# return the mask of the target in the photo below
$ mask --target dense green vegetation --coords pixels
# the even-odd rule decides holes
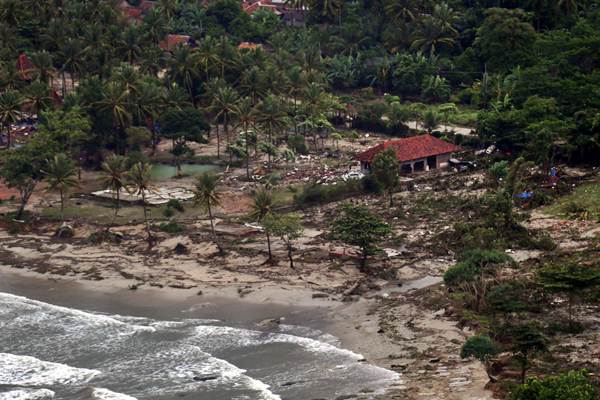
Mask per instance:
[[[264,188],[254,194],[251,217],[264,225],[269,262],[273,262],[271,238],[280,238],[286,249],[290,267],[294,269],[293,244],[303,232],[299,217],[274,213],[275,197],[292,196],[299,207],[342,200],[365,193],[385,195],[388,214],[394,209],[394,194],[400,185],[396,157],[387,151],[376,157],[371,176],[330,185],[309,181],[283,194],[270,188],[281,176],[271,171],[279,158],[291,163],[297,156],[325,150],[326,139],[339,151],[339,141],[358,139],[361,129],[398,137],[413,134],[414,127],[470,147],[495,143],[507,159],[490,165],[486,184],[495,189],[476,199],[461,199],[462,208],[470,208],[469,219],[456,222],[440,241],[456,254],[457,262],[444,276],[451,301],[460,305],[464,321],[477,321],[480,334],[468,340],[461,354],[485,360],[502,350],[513,352],[523,381],[534,359],[548,350],[548,337],[560,331],[574,333],[579,329],[574,307],[589,300],[600,281],[597,263],[582,269],[580,262],[559,259],[538,267],[530,280],[511,279],[505,271],[515,266],[504,251],[518,246],[552,251],[556,246],[548,236],[522,227],[514,196],[528,188],[524,176],[537,164],[545,180],[548,168],[555,163],[586,164],[597,162],[600,151],[600,6],[596,0],[449,0],[445,1],[387,0],[289,0],[289,8],[306,11],[305,21],[297,27],[286,26],[281,18],[265,9],[247,15],[238,0],[160,0],[136,22],[127,19],[118,0],[0,0],[0,127],[7,149],[0,151],[2,181],[19,192],[21,203],[15,216],[19,221],[38,183],[44,180],[60,197],[60,216],[73,215],[64,194],[79,183],[75,178],[85,168],[101,170],[101,185],[114,191],[114,223],[119,216],[120,197],[126,190],[141,196],[148,242],[154,240],[146,198],[152,190],[149,159],[157,154],[159,142],[166,140],[179,176],[183,160],[194,158],[193,143],[216,143],[216,156],[207,156],[210,162],[244,165],[246,180],[252,180],[252,164],[265,157]],[[393,236],[390,224],[367,206],[346,203],[330,223],[331,237],[359,249],[360,271],[368,273],[367,260],[378,253],[378,244]],[[593,395],[583,372],[527,382],[513,393],[515,399],[551,398],[571,384],[581,396],[567,392],[566,397],[586,399]],[[224,246],[214,224],[214,211],[222,202],[218,177],[207,172],[195,180],[195,203],[209,214],[212,237],[222,254]],[[582,218],[599,215],[597,183],[578,189],[553,211]],[[568,328],[538,324],[539,314],[550,309],[551,295],[567,297]],[[187,230],[175,217],[187,210],[174,201],[161,210],[169,220],[153,228],[174,235]],[[16,140],[14,126],[21,118],[38,116],[37,130],[31,139]],[[479,136],[462,137],[439,125],[462,124],[477,129]],[[163,44],[169,34],[190,35],[189,42],[166,50]],[[424,201],[412,209],[414,219],[428,203]],[[531,203],[544,204],[540,188]],[[17,65],[25,55],[32,65]],[[258,45],[239,48],[240,42],[251,42]],[[401,205],[396,205],[397,214],[404,217]]]

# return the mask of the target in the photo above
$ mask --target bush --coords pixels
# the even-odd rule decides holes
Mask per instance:
[[[168,206],[163,210],[163,216],[167,217],[165,218],[170,218],[174,216],[175,212],[176,211],[172,208]]]
[[[468,338],[464,345],[462,346],[460,354],[461,358],[467,358],[473,356],[483,362],[490,356],[497,355],[500,351],[499,347],[495,344],[489,336],[485,335],[476,335]]]
[[[358,180],[350,180],[346,182],[338,182],[334,185],[327,185],[312,183],[304,187],[302,191],[293,196],[295,203],[299,206],[328,203],[329,202],[341,200],[347,197],[351,194],[357,194],[362,192],[362,183]]]
[[[535,378],[528,379],[526,383],[517,387],[518,388],[511,393],[510,400],[593,400],[597,399],[598,393],[596,389],[590,381],[587,371],[584,370],[580,371],[571,371],[555,376],[548,377],[543,379]]]
[[[183,204],[180,200],[176,199],[170,199],[167,203],[167,207],[170,208],[171,208],[180,212],[184,212],[184,208]]]
[[[296,135],[291,135],[288,139],[287,143],[288,147],[295,151],[298,154],[306,155],[309,151],[308,145],[306,143],[304,136],[299,134],[294,134]]]
[[[173,221],[166,223],[161,223],[158,227],[158,229],[164,232],[171,234],[176,234],[181,233],[185,231],[185,227]]]
[[[141,162],[142,163],[148,163],[151,161],[150,160],[146,155],[139,151],[133,151],[128,154],[127,163],[127,167],[130,168],[134,165]]]
[[[524,283],[516,281],[499,284],[490,289],[486,296],[486,305],[492,310],[507,313],[526,311],[536,311],[540,303],[533,301],[530,302],[527,295],[531,292]]]
[[[379,195],[383,193],[383,188],[381,184],[372,174],[369,174],[364,177],[361,179],[363,189],[366,193]]]

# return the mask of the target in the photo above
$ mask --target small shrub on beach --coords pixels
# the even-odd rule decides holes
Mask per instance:
[[[180,212],[184,212],[185,210],[183,204],[180,200],[176,199],[170,199],[167,203],[167,207],[169,207]]]
[[[158,229],[164,232],[171,234],[177,234],[181,233],[185,231],[185,226],[184,226],[173,221],[171,221],[167,223],[162,223],[158,225]]]
[[[461,358],[467,358],[473,356],[481,361],[485,361],[489,357],[498,354],[500,351],[499,347],[492,340],[489,336],[485,335],[476,335],[468,338],[464,345],[462,346],[460,354]]]
[[[526,383],[519,386],[511,393],[510,400],[593,400],[598,398],[598,392],[591,382],[587,371],[584,370],[580,371],[570,371],[556,376],[552,376],[541,379],[539,378],[529,378]]]
[[[175,210],[172,208],[168,206],[163,210],[163,216],[165,216],[166,218],[170,218],[175,215]]]

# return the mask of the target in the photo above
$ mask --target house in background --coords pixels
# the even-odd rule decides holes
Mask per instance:
[[[129,22],[134,23],[138,23],[142,21],[144,16],[151,9],[158,5],[157,1],[143,0],[139,1],[137,6],[132,5],[125,0],[123,0],[116,5],[123,13]]]
[[[167,34],[164,39],[160,41],[158,45],[161,49],[165,51],[172,52],[180,45],[184,45],[188,46],[195,47],[195,41],[191,36],[187,35]]]
[[[265,9],[270,11],[281,18],[284,23],[289,26],[299,27],[304,25],[306,16],[307,9],[306,7],[300,8],[288,7],[286,0],[245,0],[241,3],[243,11],[250,15],[261,9]]]
[[[463,148],[426,134],[424,135],[415,136],[394,140],[388,140],[357,155],[356,157],[360,162],[363,170],[371,170],[371,166],[376,155],[389,148],[393,149],[401,166],[401,172],[408,173],[416,172],[448,167],[450,159],[453,153],[461,151]]]

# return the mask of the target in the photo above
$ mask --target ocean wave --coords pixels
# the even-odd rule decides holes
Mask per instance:
[[[16,390],[12,390],[8,392],[0,393],[0,400],[46,400],[53,399],[55,394],[53,391],[46,389],[26,390],[28,389],[20,389]]]
[[[92,393],[92,398],[96,400],[137,400],[137,398],[124,394],[111,391],[107,389],[103,388],[93,388]]]
[[[284,343],[295,344],[310,352],[319,353],[332,353],[344,356],[354,360],[361,360],[363,356],[352,351],[338,347],[332,344],[314,339],[282,333],[267,333],[259,331],[229,327],[209,325],[204,325],[195,327],[197,335],[208,338],[222,337],[222,345],[248,346],[255,346],[274,343]],[[231,336],[236,336],[237,342],[231,342]]]
[[[27,298],[28,297],[18,296],[6,293],[0,293],[0,317],[2,314],[3,309],[7,311],[18,311],[22,313],[25,311],[33,312],[31,311],[53,312],[61,314],[61,316],[68,316],[76,319],[80,322],[83,322],[88,325],[103,326],[126,326],[135,331],[156,331],[153,327],[131,324],[102,314],[92,313],[71,308],[55,305]]]
[[[100,371],[73,367],[63,364],[51,362],[43,361],[34,357],[17,355],[6,353],[0,353],[0,382],[7,385],[37,386],[79,384],[90,380],[101,373]]]

